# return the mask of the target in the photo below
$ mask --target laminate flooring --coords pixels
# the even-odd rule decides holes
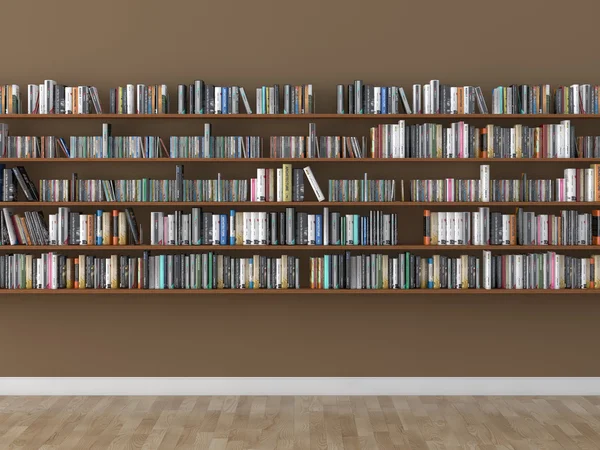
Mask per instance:
[[[347,450],[370,449],[449,450],[463,449],[502,450],[545,449],[550,450],[571,449],[575,450],[600,449],[600,397],[469,397],[332,396],[312,397],[261,396],[245,397],[99,397],[0,397],[0,449],[36,449],[44,450],[67,449],[198,449],[221,450],[268,449],[328,449]]]

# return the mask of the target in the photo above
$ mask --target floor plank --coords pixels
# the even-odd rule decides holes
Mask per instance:
[[[532,449],[565,450],[600,449],[600,397],[411,397],[389,396],[339,397],[217,396],[213,397],[0,397],[0,449],[17,450],[103,449],[118,450],[203,449],[212,450],[301,450],[307,449],[356,450],[460,450],[527,450]]]

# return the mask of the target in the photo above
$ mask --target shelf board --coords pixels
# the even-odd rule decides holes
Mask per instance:
[[[585,251],[600,250],[600,246],[589,245],[567,246],[549,245],[541,246],[529,245],[525,246],[488,245],[483,246],[467,245],[399,245],[392,246],[350,245],[331,245],[327,246],[305,245],[180,245],[168,245],[164,246],[154,245],[126,245],[122,246],[106,245],[99,246],[81,245],[44,246],[40,245],[0,245],[0,252],[35,251],[57,252],[64,251],[100,251],[104,252],[117,251],[162,251],[166,252],[197,251],[229,252],[268,251],[282,251],[287,252],[308,251],[312,252],[343,251],[379,251],[383,252],[396,251],[421,251],[425,252],[436,251],[480,251],[484,250],[499,251],[513,251],[517,252],[526,251]]]
[[[324,163],[379,163],[383,164],[396,163],[450,163],[457,164],[472,163],[483,164],[510,163],[514,164],[529,163],[600,163],[600,158],[523,158],[519,159],[513,158],[0,158],[0,163],[16,163],[20,164],[41,163],[163,163],[167,162],[176,163],[264,163],[299,163],[303,164]]]
[[[396,289],[366,290],[349,289],[329,290],[301,288],[303,289],[215,289],[211,290],[181,289],[148,290],[140,289],[59,289],[55,290],[43,289],[21,289],[17,290],[1,289],[0,295],[119,295],[161,295],[165,296],[180,295],[300,295],[384,295],[392,296],[399,295],[525,295],[571,295],[575,296],[586,295],[600,295],[600,289],[572,289],[546,290],[542,289],[520,290],[494,289],[490,290],[480,289],[412,289],[408,290]]]
[[[20,202],[0,202],[0,207],[10,208],[15,207],[55,207],[64,206],[69,207],[88,206],[130,207],[134,206],[141,207],[179,207],[183,206],[192,207],[196,206],[229,207],[275,208],[280,207],[355,207],[359,206],[368,207],[419,207],[423,208],[436,207],[452,208],[459,207],[483,207],[487,206],[506,207],[532,206],[547,207],[565,206],[574,207],[600,207],[600,202],[411,202],[407,201],[403,202],[398,201],[390,202],[324,202],[313,201],[293,202],[80,202]]]
[[[557,121],[562,120],[577,120],[581,119],[600,120],[600,115],[594,114],[350,114],[316,113],[314,114],[0,114],[0,120],[162,120],[166,119],[173,120],[306,120],[388,120],[432,121],[437,119],[472,120],[492,119],[497,120],[543,120],[552,119]]]

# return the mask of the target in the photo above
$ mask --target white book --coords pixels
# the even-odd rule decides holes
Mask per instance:
[[[490,165],[480,165],[480,201],[485,202],[490,202]]]
[[[270,114],[274,114],[275,112],[275,89],[274,87],[270,87],[268,88],[269,92],[269,103],[267,113]]]
[[[268,216],[267,212],[259,212],[259,232],[258,230],[259,237],[259,241],[260,245],[267,245],[267,216]]]
[[[539,244],[542,245],[548,245],[549,243],[549,231],[548,222],[549,218],[548,214],[539,214],[538,217],[539,217],[540,229]]]
[[[503,214],[502,217],[502,245],[510,245],[510,215],[508,214]]]
[[[595,188],[594,181],[594,169],[589,168],[584,170],[585,184],[585,194],[584,201],[589,202],[593,202],[595,194],[594,192]]]
[[[282,202],[283,200],[283,169],[281,168],[277,168],[276,171],[276,201],[278,202]]]
[[[492,288],[492,266],[491,261],[492,263],[491,257],[492,259],[491,251],[483,251],[483,289],[488,290]]]
[[[212,234],[213,240],[212,245],[221,245],[220,238],[220,214],[213,214],[212,217]]]
[[[35,288],[38,289],[42,289],[44,285],[43,275],[44,271],[43,260],[42,258],[36,258],[36,281]],[[82,270],[81,265],[81,259],[80,262],[80,270]]]
[[[465,245],[464,237],[465,229],[464,216],[462,212],[455,212],[455,222],[454,220],[455,228],[455,245]]]
[[[451,114],[457,114],[458,112],[458,88],[454,86],[450,88],[450,106]]]
[[[346,214],[346,240],[345,245],[355,245],[353,237],[354,219],[354,215],[350,214]]]
[[[468,158],[469,156],[469,127],[468,123],[463,123],[462,126],[462,147],[461,152],[463,156],[463,158]]]
[[[316,245],[316,215],[314,214],[308,214],[308,219],[307,217],[308,223],[308,245]]]
[[[236,215],[232,214],[233,210],[231,212],[230,210],[229,221],[229,245],[235,245],[236,243]]]
[[[106,257],[105,262],[105,276],[103,281],[106,289],[110,289],[111,287],[111,259]]]
[[[266,201],[266,168],[257,168],[256,187],[256,201],[262,202]]]
[[[54,97],[54,93],[56,81],[52,80],[45,80],[44,82],[46,102],[46,114],[54,114],[55,112]]]
[[[564,169],[565,187],[565,201],[570,202],[577,201],[576,190],[577,186],[576,185],[576,175],[577,169],[572,168]]]
[[[264,114],[262,102],[262,89],[260,88],[256,88],[256,113],[259,114]]]
[[[437,212],[438,228],[438,245],[448,245],[447,232],[447,212]]]
[[[282,267],[281,259],[279,258],[275,261],[276,271],[276,284],[275,282],[276,289],[281,289],[282,287]]]
[[[215,86],[215,114],[221,114],[222,112],[222,88],[218,86]]]
[[[126,113],[129,114],[135,114],[136,103],[135,100],[135,86],[132,84],[127,84],[126,87],[126,100],[127,108]],[[81,102],[79,105],[79,109],[81,110]]]
[[[175,215],[170,213],[167,217],[167,245],[176,245],[176,236]]]
[[[318,201],[320,202],[325,200],[325,198],[314,176],[310,167],[311,166],[306,166],[303,170],[316,196]]]
[[[423,87],[423,110],[424,114],[431,114],[431,88],[429,84],[425,84]]]
[[[455,231],[456,227],[456,214],[453,212],[448,212],[446,213],[447,217],[447,240],[448,245],[456,245],[456,235]]]
[[[87,239],[88,233],[88,215],[86,214],[80,214],[79,216],[80,238],[80,245],[88,245],[92,243],[88,243]]]
[[[580,288],[585,289],[587,286],[588,279],[589,277],[588,273],[589,269],[589,260],[590,259],[586,258],[581,260],[581,271]]]
[[[329,220],[330,220],[329,213],[329,208],[324,206],[323,211],[323,215],[322,224],[323,222],[322,237],[323,245],[329,245],[329,227],[330,229]]]
[[[472,245],[482,245],[481,235],[480,212],[473,212],[472,217],[472,228],[473,232],[472,237]]]
[[[374,113],[377,114],[381,114],[381,89],[379,86],[375,86],[374,89]]]
[[[555,145],[558,158],[566,158],[565,144],[564,139],[564,124],[556,124]]]
[[[46,88],[45,84],[41,84],[38,86],[39,104],[39,113],[42,114],[48,114],[47,105],[48,105],[48,101]]]
[[[398,158],[405,158],[406,154],[405,143],[405,137],[406,127],[405,122],[404,120],[400,120],[398,124],[398,136],[399,154]]]
[[[517,157],[516,144],[516,136],[515,129],[514,127],[510,129],[510,156],[511,158],[515,158]]]
[[[523,289],[523,255],[519,254],[515,255],[515,271],[514,288],[517,289]]]
[[[243,243],[246,245],[252,245],[252,213],[250,212],[243,212],[243,222],[244,226],[243,231]]]
[[[564,144],[563,157],[566,158],[570,158],[571,152],[571,138],[570,140],[571,132],[571,126],[569,120],[561,121],[561,126],[563,134],[562,140]]]
[[[400,142],[399,129],[399,125],[395,124],[390,124],[391,130],[390,134],[391,140],[391,155],[388,157],[395,158],[400,158]]]
[[[29,84],[28,87],[28,114],[33,114],[36,109],[37,108],[39,99],[38,100],[39,92],[39,86],[36,84]]]
[[[251,234],[252,244],[254,245],[258,245],[260,241],[259,240],[260,219],[260,215],[259,212],[252,212],[251,215],[252,219],[251,230]]]
[[[73,114],[73,88],[71,87],[65,87],[65,113],[68,114]]]

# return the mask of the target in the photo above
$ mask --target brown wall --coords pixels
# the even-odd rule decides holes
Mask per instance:
[[[360,78],[371,83],[409,85],[437,78],[446,83],[481,85],[488,92],[495,84],[600,82],[600,68],[592,34],[600,11],[599,2],[519,1],[488,2],[476,1],[405,2],[392,0],[216,1],[19,1],[11,0],[2,4],[3,61],[0,82],[24,85],[46,79],[98,85],[105,97],[109,87],[127,83],[168,83],[173,94],[176,85],[200,78],[216,84],[242,84],[249,90],[263,83],[314,83],[318,112],[334,112],[334,85]],[[151,296],[0,296],[0,376],[600,376],[597,354],[599,302],[592,296],[409,296],[368,296],[356,296]],[[214,133],[305,134],[306,122],[215,122]],[[368,173],[403,178],[447,173],[450,167],[441,162],[427,167],[407,165],[362,168],[338,166],[334,176]],[[64,122],[10,122],[15,134],[98,134],[98,124]],[[196,134],[202,131],[199,121],[163,122],[153,123],[113,123],[114,133]],[[420,208],[402,210],[405,222],[401,243],[419,243],[421,226]],[[346,124],[339,122],[319,122],[319,134],[367,135],[368,123]],[[126,171],[123,167],[65,166],[57,169],[56,176],[76,170],[82,178]],[[478,176],[477,164],[451,165],[456,176]],[[245,168],[220,166],[222,174],[252,176],[256,164]],[[559,175],[562,166],[526,169],[531,175]],[[172,177],[174,164],[137,168]],[[185,173],[208,177],[215,168],[187,165]],[[493,167],[494,177],[518,175],[522,168]],[[322,183],[331,174],[315,166]],[[592,133],[595,127],[576,123],[580,130]],[[140,208],[140,215],[149,215],[150,208]],[[44,173],[32,168],[34,178]]]

